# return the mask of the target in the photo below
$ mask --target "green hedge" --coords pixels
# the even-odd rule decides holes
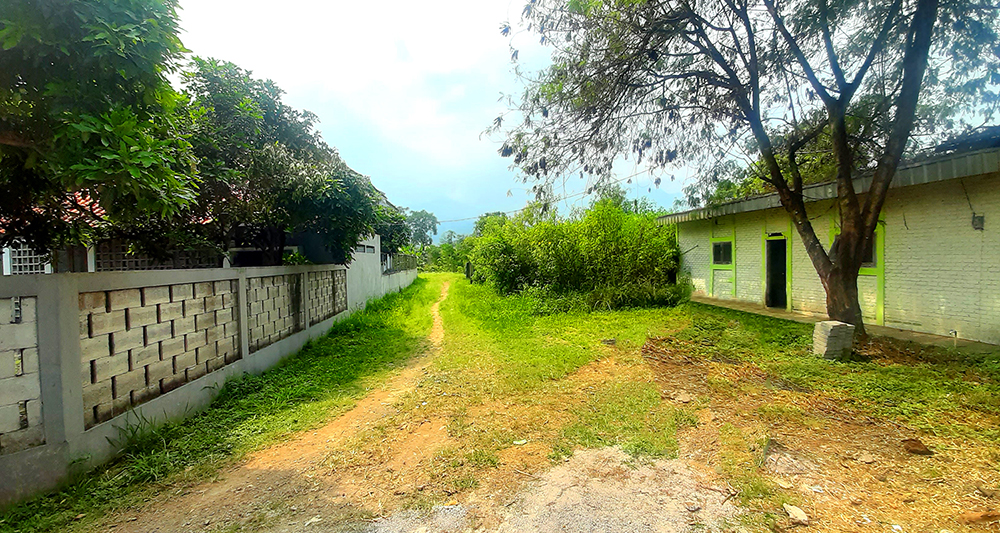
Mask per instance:
[[[483,221],[481,235],[475,238],[469,257],[475,268],[474,281],[489,284],[502,294],[526,293],[547,301],[540,312],[574,308],[614,308],[640,306],[673,305],[687,297],[686,284],[677,285],[679,254],[674,226],[658,226],[653,215],[627,212],[613,201],[599,201],[587,211],[563,221],[554,214],[546,213],[538,206],[530,207],[514,218],[496,217]]]

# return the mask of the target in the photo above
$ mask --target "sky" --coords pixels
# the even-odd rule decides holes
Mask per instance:
[[[180,0],[183,44],[195,55],[229,61],[253,72],[254,77],[273,79],[285,92],[285,103],[317,114],[323,137],[353,169],[365,175],[397,206],[430,211],[442,222],[437,232],[470,233],[476,216],[487,212],[517,210],[530,200],[530,184],[520,183],[508,160],[497,155],[502,139],[481,134],[509,105],[500,97],[520,94],[522,88],[510,68],[510,46],[517,47],[521,64],[540,69],[548,63],[548,51],[525,31],[515,36],[513,42],[499,33],[502,21],[517,23],[524,0],[440,0],[435,3],[387,0],[370,2],[284,0],[280,1]],[[633,180],[629,196],[645,195],[662,206],[671,206],[683,183],[667,181],[658,189],[645,177]],[[561,210],[586,205],[588,198],[578,195],[560,205]],[[580,193],[586,185],[571,183],[560,195]],[[621,164],[622,178],[631,170],[631,165]]]

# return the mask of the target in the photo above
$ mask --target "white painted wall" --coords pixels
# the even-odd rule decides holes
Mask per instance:
[[[1000,344],[1000,173],[914,186],[891,190],[884,209],[884,266],[884,326],[948,336],[955,330],[960,338]],[[762,235],[766,232],[790,232],[789,216],[780,208],[727,216],[728,220],[703,220],[679,223],[679,243],[682,253],[682,270],[690,276],[696,294],[729,298],[728,278],[736,277],[736,299],[760,304],[764,303]],[[793,310],[825,315],[825,292],[797,232],[793,230],[791,242],[792,263],[790,296]],[[725,271],[715,271],[715,295],[708,295],[711,257],[711,236],[720,237],[730,230],[730,224],[735,224],[736,236],[734,247],[735,277]],[[823,245],[828,247],[839,217],[834,200],[807,204],[813,225]],[[861,275],[858,282],[860,303],[866,320],[873,322],[876,315],[878,282],[875,276]],[[984,231],[973,230],[972,213],[986,216]]]

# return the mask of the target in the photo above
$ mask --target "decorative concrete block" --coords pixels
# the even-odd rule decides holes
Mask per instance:
[[[0,379],[9,378],[18,375],[17,363],[22,360],[22,352],[19,350],[12,350],[10,351],[0,352]]]
[[[220,326],[216,326],[206,329],[206,343],[212,344],[224,337],[224,327]]]
[[[145,327],[145,344],[150,345],[172,338],[172,322],[163,322],[165,323],[152,324]]]
[[[34,322],[26,322],[24,323],[0,323],[0,351],[18,350],[37,346],[37,338],[36,334],[37,324]]]
[[[134,307],[142,307],[141,291],[138,289],[124,289],[122,290],[110,291],[107,293],[109,310],[119,310]]]
[[[81,358],[84,361],[92,360],[100,358],[111,356],[110,343],[110,336],[106,334],[89,338],[80,340]]]
[[[184,317],[191,317],[205,312],[205,301],[203,297],[199,299],[185,300],[184,303]]]
[[[132,391],[146,387],[145,378],[145,371],[144,370],[129,372],[121,375],[115,376],[112,380],[113,393],[115,398],[120,398],[127,395]]]
[[[33,427],[41,425],[43,423],[42,416],[42,403],[40,399],[35,399],[26,401],[26,407],[29,427]]]
[[[92,406],[104,403],[110,403],[113,398],[112,389],[112,382],[110,380],[100,382],[96,384],[85,386],[83,388],[83,400],[85,411]]]
[[[146,376],[147,382],[151,385],[157,383],[162,379],[171,377],[174,373],[172,357],[171,358],[149,364],[146,368]]]
[[[151,306],[163,303],[170,302],[170,286],[158,286],[156,287],[147,287],[142,289],[143,299],[143,306]]]
[[[223,305],[223,297],[220,295],[213,295],[205,298],[205,311],[210,312],[222,309]]]
[[[194,294],[195,298],[203,298],[214,294],[213,289],[213,282],[205,282],[201,283],[194,283]]]
[[[158,307],[158,322],[166,322],[183,317],[184,315],[183,302],[174,302],[172,303],[161,303]]]
[[[111,333],[111,346],[114,354],[124,354],[129,350],[140,347],[144,345],[144,333],[142,328],[137,328],[126,331]]]
[[[20,407],[15,403],[8,405],[0,405],[0,433],[5,433],[14,432],[20,430]]]
[[[217,357],[217,347],[215,343],[210,343],[206,345],[196,349],[197,356],[197,361],[199,364],[205,362],[210,359]]]
[[[147,365],[152,362],[160,360],[160,346],[158,343],[135,349],[130,351],[131,363],[131,368],[136,369]]]
[[[231,291],[231,281],[227,280],[223,280],[214,282],[214,294],[219,295]]]
[[[187,317],[173,320],[173,335],[176,337],[195,331],[195,316],[187,316]]]
[[[158,315],[157,306],[153,305],[148,307],[132,307],[127,309],[127,326],[130,330],[157,323],[157,317]]]
[[[834,359],[849,356],[852,350],[855,326],[837,321],[822,321],[815,324],[813,339],[813,353],[828,359]]]
[[[25,375],[37,373],[39,372],[39,357],[37,348],[28,348],[21,351],[21,373]]]
[[[87,311],[99,309],[99,310],[104,311],[106,307],[106,294],[103,292],[92,292],[88,293],[83,293],[79,294],[79,307],[80,311]]]
[[[207,329],[216,325],[215,312],[209,312],[195,316],[195,324],[196,330],[200,330]]]
[[[224,308],[226,309],[221,309],[215,312],[216,320],[216,324],[224,324],[235,320],[234,308]]]
[[[95,383],[110,380],[113,376],[122,374],[129,371],[129,357],[127,353],[124,353],[92,360],[92,375]]]
[[[202,377],[207,374],[207,369],[205,364],[200,364],[186,369],[186,373],[187,381],[189,382]]]
[[[171,302],[183,302],[181,301],[192,299],[194,296],[193,284],[180,284],[170,286]]]
[[[126,310],[120,310],[109,312],[104,312],[103,309],[89,314],[89,335],[94,337],[102,335],[126,330]]]
[[[8,378],[0,380],[0,405],[15,405],[19,402],[27,400],[36,399],[40,398],[40,386],[37,374],[29,376],[21,376]]]
[[[205,330],[201,330],[185,335],[186,343],[186,349],[190,351],[196,348],[207,344],[207,335]]]
[[[183,335],[162,341],[160,344],[161,359],[168,360],[172,357],[180,354],[184,352],[186,348],[186,344]]]

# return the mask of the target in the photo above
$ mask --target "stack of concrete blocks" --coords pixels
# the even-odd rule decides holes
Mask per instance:
[[[226,280],[85,293],[79,294],[81,354],[85,428],[89,428],[117,416],[134,407],[240,359],[234,282]]]
[[[42,423],[37,336],[36,299],[31,297],[16,299],[0,299],[0,455],[15,452],[44,443],[44,428]]]
[[[852,350],[855,326],[837,321],[822,321],[815,324],[813,339],[813,353],[826,359],[835,359],[849,356]]]

